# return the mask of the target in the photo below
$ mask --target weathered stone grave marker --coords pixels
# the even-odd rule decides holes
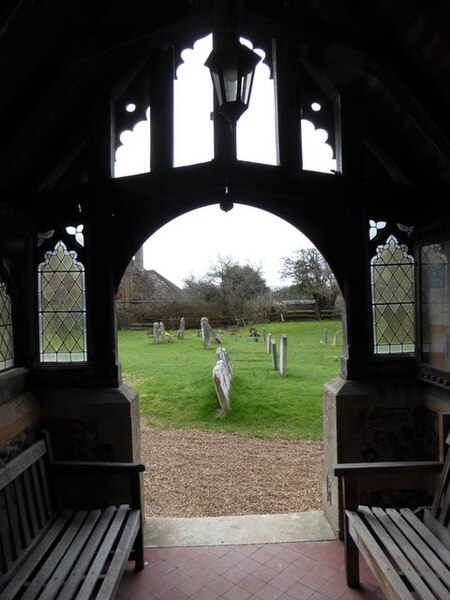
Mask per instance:
[[[159,340],[159,336],[160,332],[159,324],[158,322],[154,322],[153,324],[153,328],[154,344],[158,344]]]
[[[233,375],[233,368],[227,350],[224,348],[219,348],[216,352],[218,359],[213,369],[213,378],[214,386],[216,391],[219,408],[219,411],[223,414],[229,410],[231,402],[230,396],[231,392],[231,386]]]
[[[271,340],[271,353],[273,369],[276,370],[278,370],[277,358],[276,341],[275,340]]]
[[[268,354],[272,353],[271,352],[271,335],[272,334],[268,333],[266,339],[266,349]]]
[[[337,345],[338,340],[339,336],[339,332],[335,332],[333,339],[332,345],[335,346]]]
[[[214,332],[210,325],[207,317],[201,317],[201,334],[203,341],[205,349],[209,349],[211,346],[211,340],[214,339],[219,344],[223,343],[223,341],[218,334]]]
[[[323,337],[322,339],[323,343],[327,343],[328,339],[328,330],[329,329],[325,328],[323,330]]]
[[[287,370],[287,335],[283,334],[280,339],[280,365],[279,369],[281,377],[282,376],[286,376]]]
[[[185,319],[183,316],[180,321],[180,326],[177,335],[178,339],[184,339],[185,331]]]

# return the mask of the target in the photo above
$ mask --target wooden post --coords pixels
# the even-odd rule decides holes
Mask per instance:
[[[280,341],[280,367],[279,371],[281,376],[286,376],[287,370],[287,335],[282,334]]]

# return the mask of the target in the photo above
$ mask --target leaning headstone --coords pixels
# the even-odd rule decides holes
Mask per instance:
[[[223,348],[216,350],[216,352],[218,359],[213,369],[213,380],[218,402],[220,412],[224,413],[228,411],[230,407],[230,403],[231,383],[233,375],[233,371],[230,359],[229,360],[228,352]]]
[[[282,335],[280,341],[280,365],[279,369],[281,377],[282,376],[286,376],[287,370],[287,337],[286,335]]]
[[[339,336],[339,332],[335,332],[333,339],[332,345],[335,346],[337,345],[337,343]]]
[[[157,344],[158,344],[159,340],[159,324],[158,322],[154,322],[153,325],[153,329],[154,343]]]
[[[201,317],[201,334],[203,341],[205,349],[209,349],[211,345],[211,340],[213,339],[220,344],[224,342],[219,335],[214,332],[210,325],[207,317]]]
[[[271,335],[272,334],[268,333],[266,339],[266,349],[268,354],[272,353],[271,352]]]
[[[201,320],[201,331],[204,347],[205,349],[209,349],[211,345],[211,343],[212,331],[208,321],[207,317],[202,317]]]
[[[273,369],[278,371],[277,356],[276,345],[276,341],[272,339],[271,344],[271,353]]]
[[[180,339],[184,339],[185,329],[185,319],[183,316],[180,321],[180,325],[177,336],[179,340]]]
[[[233,370],[230,358],[228,352],[225,348],[221,347],[216,350],[216,355],[218,358],[218,360],[223,360],[225,366],[228,372],[230,379],[233,377]]]

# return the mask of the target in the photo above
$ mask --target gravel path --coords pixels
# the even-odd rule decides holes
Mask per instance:
[[[292,440],[268,440],[232,434],[153,428],[141,424],[142,461],[147,465],[144,477],[145,510],[148,517],[194,517],[301,512],[321,509],[323,461],[323,444],[319,442]]]

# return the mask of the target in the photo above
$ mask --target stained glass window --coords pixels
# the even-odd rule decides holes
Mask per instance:
[[[0,370],[4,370],[14,366],[13,330],[12,325],[11,299],[6,288],[6,284],[0,279]]]
[[[39,322],[40,362],[70,363],[87,361],[87,354],[86,309],[85,292],[85,272],[83,264],[77,260],[77,252],[68,250],[63,241],[58,241],[53,251],[47,251],[44,255],[44,261],[38,265]]]
[[[415,350],[414,331],[414,259],[408,252],[407,246],[399,243],[395,236],[389,235],[384,245],[377,246],[375,255],[371,261],[371,281],[374,343],[374,353],[379,354],[410,353]]]

